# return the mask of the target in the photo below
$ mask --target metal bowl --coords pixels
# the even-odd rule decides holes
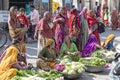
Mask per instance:
[[[64,78],[69,79],[76,79],[81,77],[82,73],[77,73],[79,74],[63,74]]]
[[[85,71],[86,70],[88,72],[97,73],[98,72],[102,72],[104,70],[104,66],[93,66],[85,65],[86,67]]]
[[[100,66],[95,66],[89,65],[85,65],[86,68],[85,69],[86,72],[90,72],[94,73],[101,72],[104,70],[104,65]],[[92,60],[90,59],[95,57],[93,57],[88,57],[84,59],[88,60]]]

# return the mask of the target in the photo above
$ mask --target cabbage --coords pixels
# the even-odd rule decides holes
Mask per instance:
[[[68,71],[68,74],[77,74],[76,71],[72,70]]]

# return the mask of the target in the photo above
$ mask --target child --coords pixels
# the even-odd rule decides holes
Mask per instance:
[[[27,17],[25,15],[25,9],[24,8],[20,8],[19,13],[17,16],[18,20],[19,19],[21,26],[21,28],[27,28],[28,30],[29,26],[29,23]],[[27,34],[25,32],[25,38],[24,41],[27,37]]]

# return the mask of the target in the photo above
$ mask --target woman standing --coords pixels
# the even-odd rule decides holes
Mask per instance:
[[[16,6],[12,6],[10,9],[10,13],[8,21],[9,31],[10,35],[12,39],[16,39],[23,40],[24,38],[24,33],[26,30],[27,29],[20,28],[20,22],[18,18],[17,17],[17,7]]]
[[[100,40],[98,29],[98,22],[94,15],[94,13],[91,9],[88,13],[87,18],[89,26],[90,31],[94,34],[97,39],[99,45],[101,45]]]
[[[104,7],[102,13],[102,19],[106,27],[107,25],[108,27],[109,21],[108,23],[109,17],[109,8],[108,7]]]
[[[59,12],[55,17],[53,22],[57,25],[55,25],[56,29],[55,32],[55,36],[56,48],[58,52],[60,52],[61,46],[65,37],[68,33],[66,32],[68,32],[67,29],[66,21],[66,17],[65,13],[64,8],[61,8]]]
[[[117,8],[114,8],[111,14],[111,18],[112,26],[111,25],[112,29],[112,30],[116,30],[118,27],[118,13],[116,9]]]
[[[83,49],[88,39],[88,33],[89,29],[87,19],[87,13],[86,15],[87,11],[87,8],[85,6],[79,15],[80,17],[81,27],[80,25],[81,29],[81,33],[82,45],[82,49]]]
[[[70,13],[69,26],[69,35],[73,41],[77,46],[77,47],[81,52],[81,44],[80,31],[80,22],[77,20],[79,20],[78,16],[78,12],[77,9],[73,9],[75,8],[71,9]]]

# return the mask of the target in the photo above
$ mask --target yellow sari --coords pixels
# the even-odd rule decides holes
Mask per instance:
[[[106,47],[106,46],[108,43],[109,42],[116,36],[114,34],[110,34],[105,40],[102,46],[105,47]]]
[[[17,58],[18,50],[15,46],[11,46],[7,48],[9,49],[6,50],[6,53],[0,64],[0,80],[8,80],[8,79],[13,77],[17,75],[16,74],[17,69],[13,68],[11,68],[12,64],[17,61]]]

